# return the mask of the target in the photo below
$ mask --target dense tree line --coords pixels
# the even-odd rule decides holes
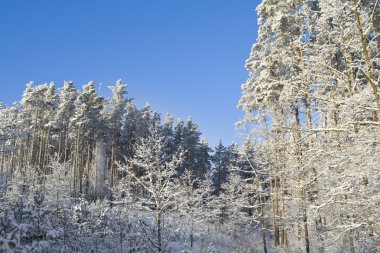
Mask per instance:
[[[72,82],[66,82],[57,91],[53,83],[39,85],[27,84],[21,102],[9,107],[1,105],[1,202],[1,249],[7,252],[52,252],[47,249],[55,245],[52,251],[85,251],[90,248],[94,251],[134,252],[138,251],[153,252],[168,251],[178,239],[173,224],[181,223],[182,241],[189,241],[189,248],[200,247],[200,233],[207,234],[205,228],[221,231],[221,226],[228,230],[240,222],[241,228],[246,226],[236,218],[239,212],[248,213],[239,202],[234,187],[240,183],[236,177],[230,179],[232,175],[243,175],[245,170],[251,171],[252,167],[235,143],[228,147],[218,144],[214,154],[206,139],[202,139],[199,127],[189,117],[185,123],[181,118],[175,125],[173,115],[167,114],[164,119],[148,105],[139,110],[131,98],[127,97],[126,85],[119,81],[110,88],[113,94],[111,98],[100,98],[92,81],[78,90]],[[101,244],[94,244],[94,240],[100,240]],[[231,180],[235,185],[227,186]],[[181,247],[187,247],[185,242]],[[204,246],[209,242],[203,241]]]
[[[63,87],[56,91],[53,83],[34,86],[28,83],[20,104],[16,104],[12,107],[2,107],[1,112],[4,120],[8,120],[8,125],[2,124],[3,137],[6,145],[2,145],[3,151],[1,155],[1,171],[14,172],[22,172],[27,166],[36,166],[46,174],[50,173],[48,165],[51,158],[57,155],[61,163],[70,162],[71,186],[75,196],[89,193],[90,172],[93,168],[96,154],[98,148],[104,148],[105,156],[107,157],[106,166],[108,184],[112,187],[116,184],[121,175],[117,170],[117,163],[127,161],[135,155],[138,140],[149,134],[150,125],[157,124],[167,140],[167,153],[174,153],[178,150],[186,150],[184,161],[178,170],[191,169],[197,177],[203,178],[210,169],[209,147],[207,141],[201,139],[201,133],[197,125],[190,118],[184,123],[180,118],[174,127],[172,115],[166,115],[165,123],[161,126],[160,115],[148,105],[141,109],[137,109],[132,99],[126,97],[126,85],[118,81],[115,85],[110,87],[113,93],[112,98],[106,99],[97,95],[95,85],[92,81],[84,86],[82,91],[77,90],[72,82],[66,82]]]

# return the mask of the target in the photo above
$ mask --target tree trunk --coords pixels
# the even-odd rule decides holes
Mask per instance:
[[[160,205],[158,205],[157,208],[157,239],[158,247],[157,245],[158,252],[162,252],[162,211]]]
[[[302,186],[301,190],[300,191],[302,202],[303,227],[304,231],[305,249],[307,253],[311,252],[310,251],[310,246],[308,228],[307,220],[306,199],[306,193],[305,186]],[[296,144],[296,152],[299,169],[300,170],[301,170],[301,159],[302,155],[301,142],[301,128],[298,105],[296,105],[294,109],[294,113],[296,122],[296,134],[295,132],[296,138],[295,137]],[[300,171],[299,172],[299,182],[300,184],[303,178],[302,174],[304,174]]]
[[[355,6],[354,10],[356,25],[359,31],[359,32],[361,43],[362,54],[364,58],[366,65],[368,69],[368,73],[364,72],[361,68],[361,72],[365,77],[370,85],[372,92],[374,96],[375,104],[377,107],[378,112],[374,114],[374,121],[378,121],[379,120],[380,108],[380,96],[378,90],[377,84],[375,82],[374,67],[372,63],[371,62],[368,50],[368,44],[366,36],[366,34],[364,34],[362,23],[359,11],[359,7],[358,0],[354,0],[354,4]]]
[[[282,179],[280,183],[281,187],[281,195],[282,213],[282,245],[286,247],[288,246],[286,231],[285,213],[284,195],[284,179]]]

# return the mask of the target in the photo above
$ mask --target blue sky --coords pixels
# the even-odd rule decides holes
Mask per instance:
[[[163,115],[168,112],[185,119],[190,115],[213,146],[221,139],[225,144],[229,144],[234,140],[239,140],[233,124],[244,116],[236,107],[241,91],[240,86],[249,76],[243,66],[257,35],[257,18],[255,10],[259,0],[72,0],[23,0],[1,0],[0,5],[0,101],[9,104],[20,99],[26,83],[32,80],[37,84],[53,81],[60,87],[64,80],[73,81],[79,87],[91,80],[102,85],[101,94],[108,97],[110,93],[106,87],[121,79],[128,84],[129,95],[134,98],[138,106],[142,107],[146,102]]]

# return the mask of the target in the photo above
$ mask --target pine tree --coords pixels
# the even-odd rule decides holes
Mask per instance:
[[[20,230],[19,226],[15,221],[11,211],[9,210],[4,210],[4,211],[0,217],[0,251],[6,253],[20,252],[24,252],[25,248],[22,245],[20,239]]]
[[[218,145],[218,146],[215,147],[215,152],[213,156],[212,157],[213,167],[213,171],[212,175],[215,188],[215,193],[219,195],[222,189],[222,185],[227,181],[227,179],[229,172],[230,167],[229,160],[229,153],[226,147],[222,145],[224,144],[220,141]]]
[[[208,139],[201,139],[198,145],[197,144],[196,155],[196,165],[197,171],[199,171],[197,174],[197,178],[201,180],[205,180],[209,175],[211,172],[211,162],[212,158],[210,154],[212,151],[207,140]]]
[[[49,219],[50,211],[46,205],[45,198],[45,194],[43,189],[39,188],[34,192],[33,199],[33,203],[30,208],[29,213],[26,218],[26,221],[31,225],[28,229],[26,235],[23,239],[24,243],[31,245],[31,252],[48,252],[51,247],[49,237],[49,233],[52,227]]]
[[[138,139],[138,131],[137,133],[138,126],[138,117],[139,113],[133,101],[131,101],[127,103],[126,107],[126,111],[123,116],[122,122],[121,137],[121,146],[120,153],[124,155],[128,159],[132,157],[133,157],[135,149],[136,144]]]
[[[96,140],[103,137],[104,123],[101,113],[103,106],[103,98],[97,96],[94,82],[89,82],[88,84],[83,86],[83,90],[77,98],[75,105],[75,112],[74,117],[70,120],[76,136],[73,168],[74,185],[73,186],[74,189],[79,189],[79,193],[81,194],[88,190],[89,182],[89,174],[93,156],[92,152],[95,148]]]
[[[58,153],[61,160],[65,162],[68,161],[68,152],[70,147],[69,136],[69,131],[71,130],[70,125],[71,127],[70,120],[74,116],[75,106],[75,101],[77,97],[78,93],[75,87],[73,82],[64,82],[64,86],[62,88],[58,89],[59,103],[56,115],[54,122],[54,128],[58,135]]]
[[[111,100],[110,100],[106,109],[106,119],[110,133],[109,132],[111,142],[110,167],[110,185],[114,186],[116,179],[117,181],[116,165],[116,161],[120,160],[122,159],[121,155],[116,152],[119,150],[121,145],[120,141],[121,137],[121,133],[123,121],[123,117],[126,109],[127,103],[131,102],[131,99],[126,98],[127,93],[126,89],[127,85],[121,83],[121,80],[118,80],[115,85],[108,87],[112,90],[113,96]]]

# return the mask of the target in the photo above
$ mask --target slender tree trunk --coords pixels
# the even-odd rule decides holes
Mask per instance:
[[[261,234],[263,243],[263,247],[264,253],[265,253],[269,252],[267,250],[266,233],[265,221],[263,217],[265,216],[263,214],[264,212],[262,200],[261,192],[258,191],[258,198],[259,204],[258,202],[259,209],[261,213],[260,217],[261,227]],[[260,175],[257,175],[256,180],[257,189],[259,190],[261,189],[260,182]]]
[[[192,249],[193,247],[194,238],[193,233],[193,223],[191,220],[190,229],[190,245]]]
[[[157,219],[156,217],[157,221],[157,234],[158,252],[162,252],[162,211],[160,206],[158,203],[157,208]]]
[[[64,162],[67,162],[68,160],[68,154],[69,140],[69,136],[67,131],[67,127],[66,126],[64,137],[64,145],[63,149],[64,155]]]
[[[43,147],[44,143],[45,133],[41,128],[40,133],[39,143],[38,158],[38,166],[41,170],[42,171],[43,171],[42,160]]]
[[[62,131],[60,131],[58,145],[58,150],[57,154],[58,152],[59,161],[62,161],[63,159],[62,151],[63,141],[63,135]]]
[[[87,150],[86,167],[86,187],[85,191],[87,192],[91,191],[89,189],[89,176],[90,170],[91,160],[90,156],[91,154],[90,150],[92,145],[91,146],[91,142],[90,140],[87,144]]]
[[[0,151],[1,153],[1,171],[3,174],[4,170],[4,160],[5,152],[3,146]]]
[[[110,170],[111,177],[110,179],[111,183],[111,187],[113,187],[115,183],[115,174],[116,174],[114,170],[115,170],[114,166],[115,160],[115,129],[113,126],[112,132],[112,136],[111,153]]]
[[[85,142],[84,138],[81,139],[80,145],[82,152],[79,152],[80,155],[79,166],[80,169],[79,170],[80,173],[79,178],[79,185],[80,183],[79,189],[81,196],[83,193],[83,180],[85,169]],[[85,131],[84,127],[83,126],[83,128],[81,132],[83,137]]]
[[[45,173],[48,174],[52,173],[51,172],[51,169],[50,172],[48,167],[50,155],[51,154],[50,149],[50,139],[51,129],[49,125],[47,133],[46,138],[45,150],[43,154],[43,165],[45,169]]]
[[[285,199],[284,193],[285,195],[284,184],[284,179],[282,179],[280,183],[281,187],[281,201],[282,211],[281,209],[282,215],[282,245],[286,247],[288,246],[287,236],[286,229],[285,212],[285,203],[284,199]]]
[[[273,184],[273,180],[274,179],[270,178],[270,183],[271,201],[272,219],[272,223],[274,234],[274,240],[276,248],[278,245],[279,247],[279,241],[278,232],[277,234],[278,229],[276,219],[276,214],[275,199],[274,194],[275,196]]]
[[[305,244],[305,249],[307,253],[311,252],[310,251],[310,244],[309,240],[308,223],[306,205],[306,195],[305,186],[302,186],[301,190],[300,191],[302,202],[302,211],[304,236]],[[296,144],[296,151],[299,168],[300,171],[301,167],[301,159],[302,155],[301,142],[301,128],[298,105],[295,105],[294,112],[296,123],[296,140],[295,138]],[[301,170],[299,173],[299,181],[301,184],[301,182],[303,178]]]
[[[372,62],[371,62],[368,50],[368,41],[366,37],[366,35],[363,30],[362,22],[359,10],[360,6],[358,3],[358,0],[354,0],[354,4],[355,6],[354,10],[356,25],[359,31],[359,32],[361,43],[362,54],[364,58],[368,72],[368,73],[361,69],[361,72],[365,77],[370,85],[378,111],[374,115],[374,121],[378,121],[379,120],[380,108],[380,95],[378,91],[378,87],[376,83],[375,82],[374,67]]]
[[[34,156],[34,148],[36,136],[37,120],[37,111],[35,114],[34,124],[32,134],[32,138],[29,150],[29,164],[32,165],[34,164],[33,160]]]
[[[77,184],[79,179],[79,189],[81,189],[81,179],[77,178],[81,176],[80,159],[80,151],[79,153],[80,147],[80,143],[81,129],[79,126],[77,133],[77,138],[75,147],[76,151],[75,149],[73,172],[74,193],[75,199],[77,196],[77,189],[78,185]]]
[[[309,238],[308,223],[307,212],[306,207],[303,207],[303,218],[304,228],[305,246],[306,252],[309,253],[310,251],[310,243]],[[304,201],[306,201],[305,196],[305,189],[303,189],[303,197]]]

